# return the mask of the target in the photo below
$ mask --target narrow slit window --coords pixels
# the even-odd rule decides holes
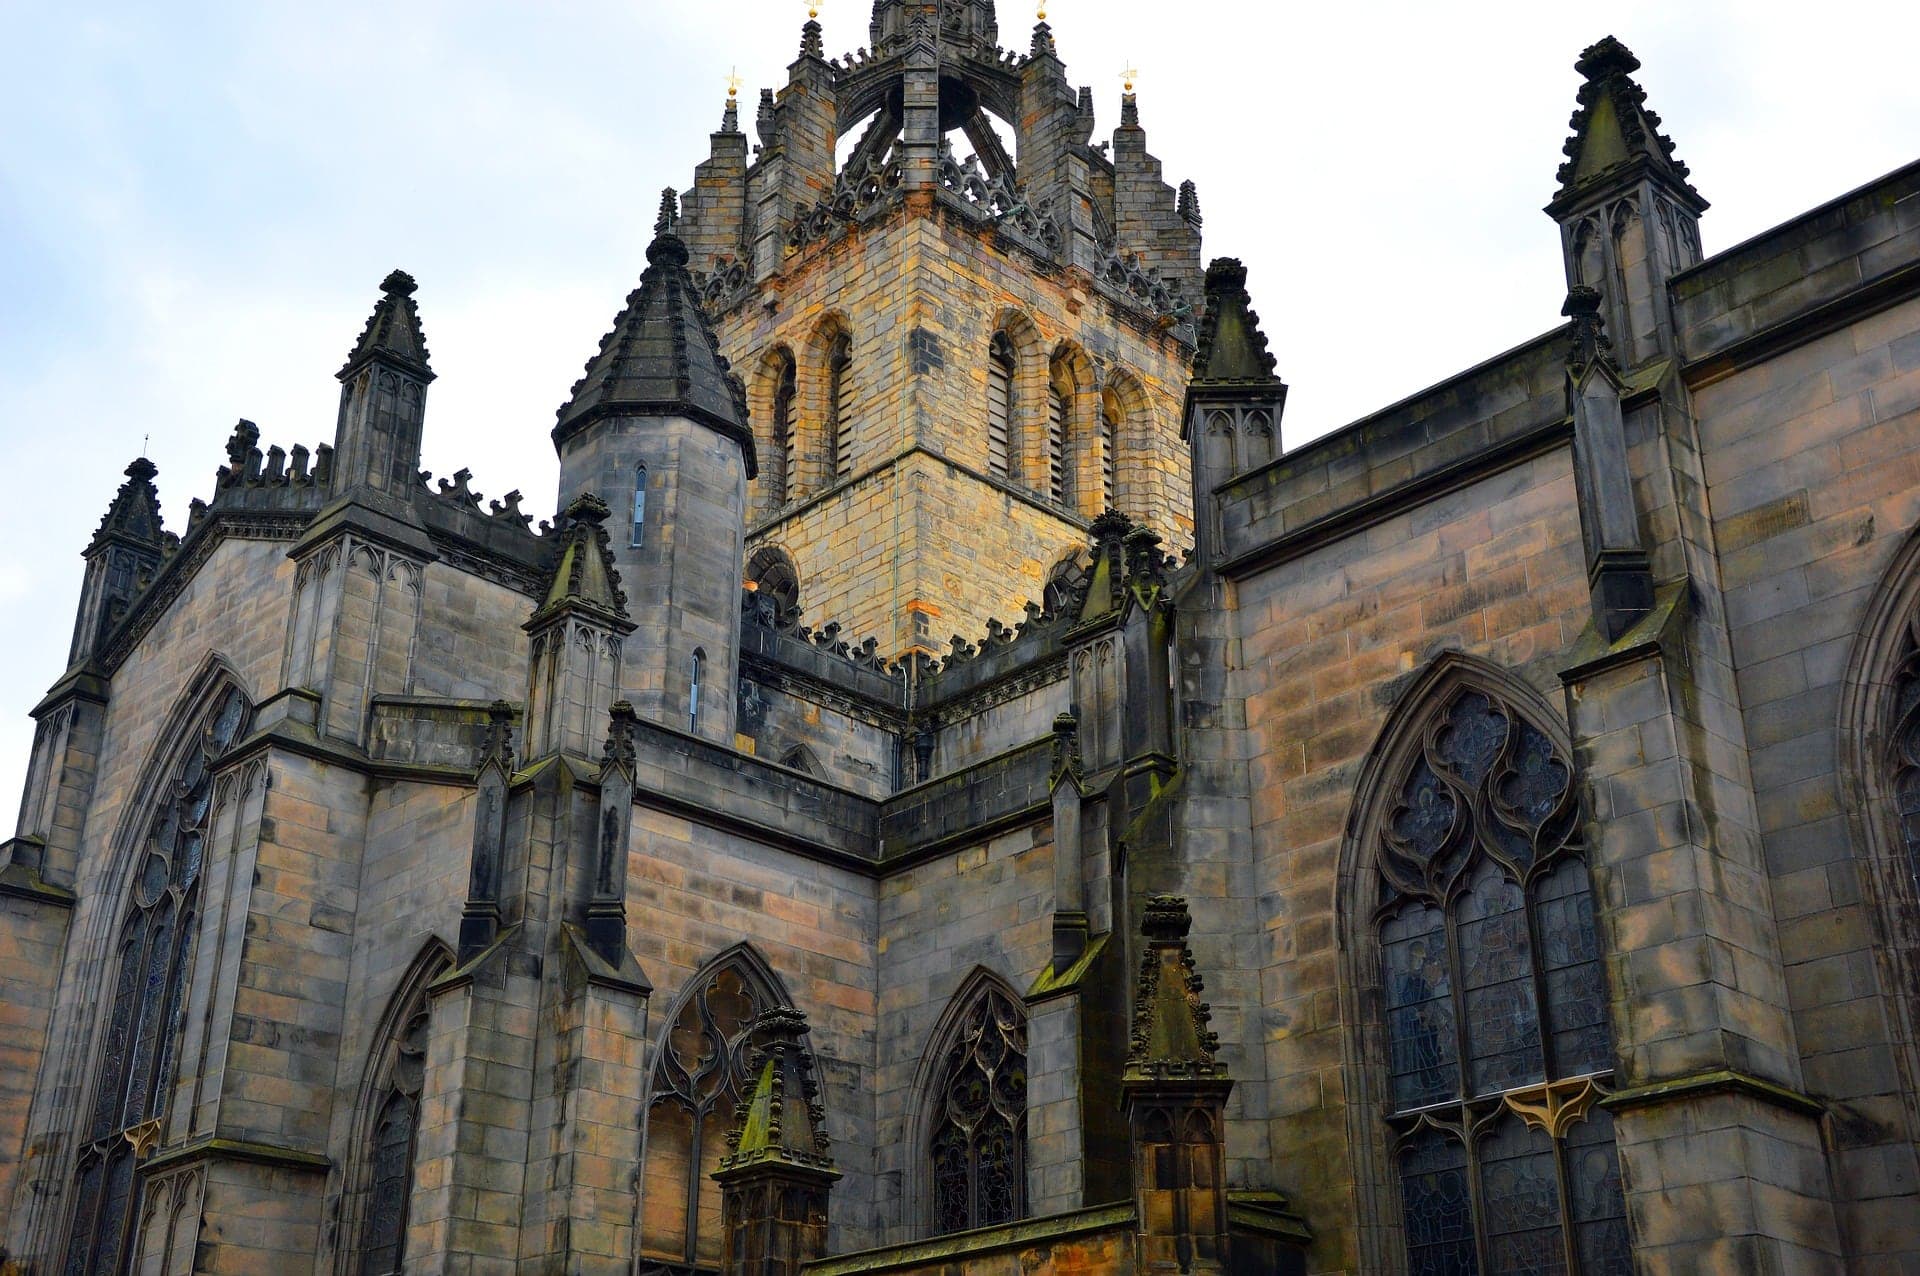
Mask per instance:
[[[633,486],[630,546],[636,549],[645,545],[645,525],[647,490],[647,468],[643,463],[636,466]]]
[[[853,421],[853,401],[851,389],[852,343],[849,334],[841,333],[833,341],[828,360],[828,405],[833,477],[837,480],[848,478],[852,474],[854,446]]]
[[[697,648],[692,656],[690,667],[689,722],[689,732],[698,730],[700,716],[703,680],[706,658],[703,650]]]
[[[1065,503],[1070,502],[1072,494],[1067,478],[1065,451],[1070,414],[1069,390],[1056,380],[1050,388],[1047,428],[1048,495],[1054,502]]]

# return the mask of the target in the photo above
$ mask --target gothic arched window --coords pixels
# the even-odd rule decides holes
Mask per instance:
[[[633,484],[630,548],[639,548],[645,544],[645,524],[647,493],[647,467],[644,463],[636,465]]]
[[[402,1269],[425,1070],[429,1013],[426,988],[452,964],[449,952],[437,942],[417,960],[396,995],[378,1031],[361,1097],[363,1125],[357,1139],[361,1164],[353,1182],[357,1195],[350,1203],[359,1218],[357,1260],[348,1270],[363,1276],[396,1276]]]
[[[775,507],[785,504],[794,498],[793,484],[795,479],[795,401],[797,392],[796,363],[791,352],[782,347],[777,353],[777,366],[772,405],[772,445],[770,452],[773,472],[770,477]]]
[[[1012,417],[1016,359],[1012,341],[1003,329],[993,334],[990,342],[987,385],[988,469],[993,478],[1010,478],[1009,445]]]
[[[696,975],[675,1011],[657,1055],[648,1107],[642,1183],[641,1273],[645,1276],[687,1276],[718,1271],[722,1264],[721,1191],[710,1176],[727,1148],[725,1136],[734,1118],[735,1106],[750,1087],[749,1029],[760,1012],[785,1001],[752,955],[742,950],[723,957]]]
[[[834,480],[848,478],[852,472],[854,445],[853,423],[854,407],[851,382],[852,342],[850,335],[843,331],[834,338],[828,353],[828,436],[831,453],[831,475]]]
[[[1123,412],[1116,396],[1109,390],[1102,398],[1099,429],[1101,512],[1115,509],[1115,480],[1117,464],[1117,449]]]
[[[71,1276],[100,1273],[117,1276],[127,1261],[127,1243],[139,1195],[136,1159],[156,1143],[167,1107],[200,892],[199,887],[214,802],[212,768],[239,735],[250,711],[245,697],[231,687],[218,695],[191,731],[180,758],[156,790],[156,808],[136,855],[130,899],[117,944],[117,973],[105,1011],[103,1047],[97,1066],[91,1109],[80,1132],[75,1199],[64,1270]]]
[[[774,545],[763,545],[750,555],[746,576],[758,593],[772,599],[781,614],[796,613],[800,605],[800,584],[796,565],[786,550]]]
[[[1885,720],[1889,723],[1890,765],[1893,777],[1892,796],[1915,898],[1920,898],[1920,614],[1908,622],[1899,660],[1893,676],[1890,706]]]
[[[1072,398],[1075,388],[1068,370],[1063,364],[1056,364],[1050,377],[1046,434],[1047,482],[1046,495],[1055,502],[1073,506],[1076,502],[1069,446],[1073,426],[1072,415]]]
[[[1382,902],[1376,917],[1388,1056],[1388,1122],[1398,1168],[1409,1270],[1439,1276],[1485,1272],[1562,1272],[1598,1276],[1631,1271],[1627,1225],[1610,1115],[1596,1103],[1611,1082],[1613,1048],[1573,771],[1549,737],[1511,706],[1474,686],[1458,687],[1426,721],[1417,749],[1403,765],[1375,846]]]
[[[958,1008],[942,1035],[931,1092],[926,1152],[933,1230],[939,1234],[1016,1221],[1026,1213],[1026,1024],[1023,1006],[997,981],[981,979],[959,995]]]

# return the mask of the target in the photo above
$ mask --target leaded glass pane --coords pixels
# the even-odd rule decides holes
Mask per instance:
[[[998,988],[982,987],[962,1015],[944,1055],[939,1083],[934,1095],[933,1131],[928,1150],[934,1224],[941,1233],[1008,1222],[1025,1216],[1026,1055],[1025,1022],[1021,1010]]]
[[[1456,1139],[1438,1130],[1426,1129],[1411,1134],[1401,1143],[1400,1160],[1404,1224],[1406,1233],[1410,1276],[1475,1276],[1478,1270],[1465,1147]]]
[[[364,1276],[387,1276],[400,1270],[405,1232],[406,1208],[411,1189],[414,1130],[417,1116],[413,1099],[396,1092],[387,1098],[375,1126],[371,1156],[370,1192],[361,1270]]]
[[[1472,875],[1471,885],[1457,903],[1457,941],[1461,963],[1465,1034],[1468,1045],[1468,1081],[1470,1094],[1490,1094],[1544,1078],[1538,1014],[1536,1009],[1525,897],[1520,887],[1490,862],[1482,861]]]
[[[1478,787],[1485,779],[1507,736],[1508,720],[1485,695],[1469,691],[1456,700],[1437,741],[1437,754],[1450,770],[1470,787]]]
[[[1443,915],[1437,908],[1409,904],[1388,920],[1381,929],[1393,1107],[1405,1111],[1459,1096],[1456,1027]]]
[[[1539,880],[1536,889],[1536,920],[1541,962],[1544,974],[1555,1077],[1609,1070],[1612,1066],[1606,985],[1600,960],[1586,864],[1568,858]]]
[[[1509,1111],[1482,1142],[1478,1153],[1486,1231],[1488,1270],[1518,1276],[1545,1276],[1566,1271],[1557,1170],[1552,1138],[1543,1130],[1533,1128]]]
[[[1566,1171],[1571,1197],[1576,1247],[1583,1276],[1631,1276],[1632,1267],[1628,1227],[1612,1119],[1607,1110],[1595,1107],[1568,1131],[1565,1138]]]

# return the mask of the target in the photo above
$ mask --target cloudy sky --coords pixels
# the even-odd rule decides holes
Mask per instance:
[[[32,734],[26,712],[62,670],[85,544],[129,460],[145,449],[159,467],[164,512],[178,529],[190,497],[206,495],[234,419],[257,420],[266,445],[331,440],[338,367],[391,267],[415,273],[435,370],[423,463],[439,474],[467,466],[489,497],[519,487],[537,516],[550,514],[557,469],[547,435],[556,408],[638,273],[661,186],[688,184],[737,66],[747,102],[782,79],[806,14],[803,0],[416,0],[131,4],[0,0],[0,617],[0,820],[10,821]],[[1920,156],[1920,85],[1912,71],[1920,11],[1910,0],[1813,6],[1768,0],[1629,0],[1603,5],[1054,0],[1048,14],[1071,77],[1094,87],[1103,137],[1117,121],[1121,69],[1137,64],[1142,121],[1170,179],[1198,181],[1209,253],[1240,256],[1291,392],[1284,434],[1293,447],[1553,326],[1564,289],[1553,226],[1543,214],[1578,81],[1570,66],[1582,47],[1611,31],[1639,54],[1642,82],[1712,207],[1702,227],[1710,254]],[[867,3],[830,0],[822,6],[829,54],[866,42]],[[1025,49],[1032,6],[1001,2],[1003,44]]]

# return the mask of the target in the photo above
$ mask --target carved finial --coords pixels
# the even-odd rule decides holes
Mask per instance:
[[[803,26],[800,53],[801,58],[824,58],[821,24],[811,16]]]
[[[227,455],[234,470],[238,472],[243,470],[259,439],[259,430],[256,424],[246,419],[241,419],[237,422],[226,446]]]
[[[405,297],[413,295],[417,288],[416,280],[405,271],[395,269],[382,281],[381,288],[386,295]]]
[[[1203,221],[1195,182],[1189,179],[1182,182],[1178,193],[1177,212],[1187,222],[1197,230],[1201,228]]]
[[[1137,97],[1133,92],[1129,91],[1122,96],[1120,128],[1140,128]]]
[[[720,132],[728,134],[736,134],[740,133],[738,106],[737,98],[730,94],[726,100]]]
[[[506,700],[495,700],[489,705],[487,730],[482,753],[482,764],[497,761],[504,773],[512,774],[514,763],[512,732],[514,706]]]
[[[1567,359],[1570,371],[1577,377],[1589,366],[1605,357],[1612,344],[1604,331],[1604,321],[1600,314],[1601,295],[1597,289],[1584,285],[1576,285],[1569,290],[1561,313],[1572,320],[1571,342]]]
[[[608,763],[620,765],[632,770],[636,759],[636,748],[634,738],[637,722],[636,710],[630,701],[623,699],[611,705],[609,717],[609,731],[605,746],[604,757]]]
[[[1050,26],[1045,20],[1044,10],[1042,10],[1038,21],[1033,29],[1032,40],[1030,47],[1030,56],[1035,58],[1048,57],[1057,57],[1057,48]]]
[[[674,188],[668,187],[663,190],[659,210],[654,229],[656,235],[676,234],[679,218],[678,196]]]

